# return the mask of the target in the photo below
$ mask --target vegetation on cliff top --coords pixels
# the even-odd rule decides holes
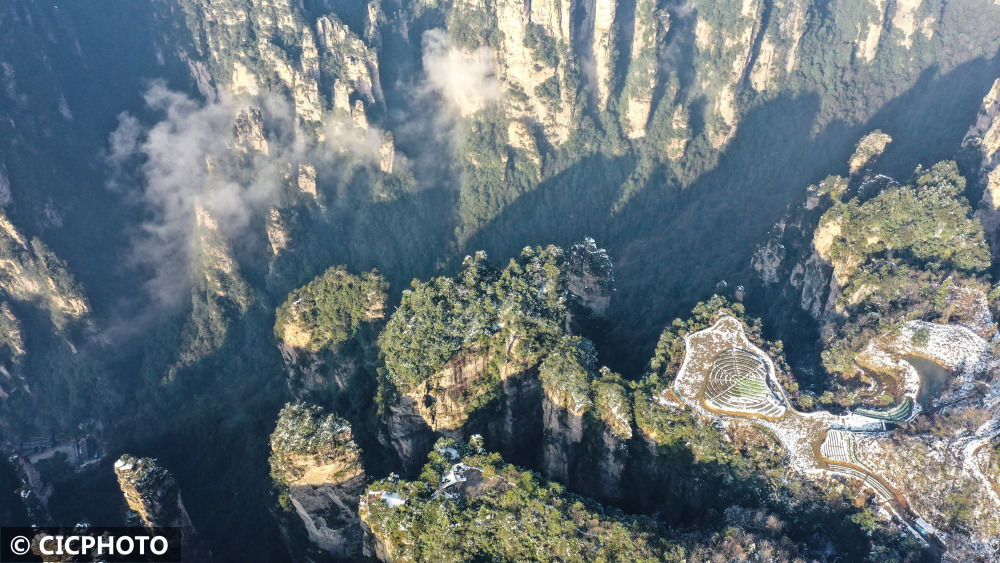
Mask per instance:
[[[335,350],[343,343],[356,335],[364,324],[382,318],[387,295],[388,285],[375,269],[359,276],[349,273],[344,266],[336,266],[329,269],[306,285],[291,292],[285,301],[277,310],[274,331],[279,341],[314,353],[326,348]]]
[[[279,413],[274,432],[270,436],[271,455],[270,460],[271,474],[275,481],[286,484],[296,478],[294,465],[288,461],[292,456],[317,459],[342,459],[346,458],[353,459],[355,464],[360,463],[358,446],[353,442],[350,424],[334,414],[325,412],[321,407],[314,405],[288,403]]]
[[[302,463],[319,465],[334,463],[337,471],[327,476],[335,483],[338,476],[354,477],[361,472],[361,450],[353,440],[351,428],[348,422],[316,405],[287,403],[279,414],[275,428],[270,437],[271,455],[269,461],[271,478],[278,493],[278,503],[284,510],[291,510],[288,488],[295,481],[303,477],[305,470]]]
[[[820,223],[839,219],[842,225],[840,234],[830,248],[832,259],[839,261],[868,261],[878,258],[896,259],[931,270],[952,269],[965,273],[980,273],[990,266],[990,254],[984,238],[982,224],[972,218],[972,210],[964,195],[965,182],[953,160],[936,163],[929,171],[918,167],[910,184],[890,187],[869,200],[856,197],[831,208]]]
[[[656,561],[683,558],[683,549],[658,535],[656,525],[648,519],[630,518],[566,492],[562,485],[541,480],[534,474],[504,463],[500,455],[442,438],[434,447],[418,481],[387,479],[370,484],[361,515],[380,542],[386,545],[396,560],[437,561],[499,560],[514,561],[537,561],[558,558],[569,561],[602,560]],[[463,464],[461,481],[442,489],[458,463]],[[398,498],[406,502],[385,501]]]
[[[836,335],[823,352],[824,365],[832,373],[849,374],[854,372],[854,358],[871,338],[899,326],[903,321],[912,319],[935,320],[944,313],[949,288],[963,284],[975,286],[985,285],[979,278],[990,267],[990,254],[981,223],[972,217],[972,209],[964,195],[965,181],[953,161],[937,163],[929,169],[917,168],[912,181],[906,185],[891,185],[867,200],[857,193],[847,201],[839,201],[824,214],[819,224],[840,223],[840,232],[832,242],[829,252],[837,276],[846,282],[836,304],[838,310],[847,313],[838,317]]]
[[[520,260],[512,260],[503,270],[490,265],[484,251],[465,258],[462,272],[455,277],[439,277],[426,282],[414,280],[411,289],[404,291],[400,305],[388,322],[379,340],[385,363],[385,380],[401,395],[415,388],[462,351],[484,352],[492,347],[506,351],[508,345],[517,342],[513,353],[522,358],[532,358],[548,350],[551,342],[563,334],[562,322],[565,314],[566,286],[562,249],[550,246],[523,249]]]
[[[542,362],[539,369],[539,379],[550,401],[578,414],[591,405],[590,382],[596,376],[597,353],[592,343],[584,338],[567,335],[560,339]]]
[[[438,440],[418,480],[406,481],[393,477],[373,483],[362,500],[361,514],[377,540],[394,560],[435,561],[501,560],[538,561],[557,559],[568,561],[716,561],[750,556],[775,561],[791,561],[800,555],[800,548],[781,533],[784,524],[772,515],[745,510],[733,518],[734,524],[715,532],[677,533],[649,518],[630,516],[567,492],[561,484],[541,480],[537,475],[505,463],[498,454],[484,452],[475,436],[469,445],[448,439]]]

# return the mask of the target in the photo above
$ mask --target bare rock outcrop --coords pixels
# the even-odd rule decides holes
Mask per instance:
[[[613,264],[606,250],[598,247],[594,238],[587,237],[582,242],[571,247],[567,259],[567,287],[571,301],[594,317],[603,317],[607,312],[615,287]]]
[[[537,376],[537,368],[529,359],[517,356],[515,339],[502,351],[468,351],[455,357],[429,379],[388,406],[383,417],[386,429],[383,441],[395,450],[408,470],[418,467],[435,439],[441,436],[465,440],[476,434],[482,434],[515,459],[533,460],[533,452],[538,446],[536,429],[541,418],[541,394]],[[497,400],[494,408],[483,409],[483,400],[495,395]],[[489,384],[493,376],[499,376],[498,385]],[[493,371],[498,364],[499,370]]]
[[[997,79],[983,100],[980,110],[973,125],[968,130],[963,140],[963,147],[975,151],[979,158],[979,172],[978,183],[983,189],[983,194],[976,211],[976,215],[982,223],[993,252],[997,253],[1000,248],[998,233],[1000,229],[1000,79]]]
[[[70,322],[81,320],[89,313],[90,307],[87,299],[68,271],[64,263],[37,238],[29,238],[20,232],[3,211],[0,211],[0,241],[6,250],[0,257],[0,291],[4,292],[13,300],[37,303],[48,312],[54,325],[59,328]]]

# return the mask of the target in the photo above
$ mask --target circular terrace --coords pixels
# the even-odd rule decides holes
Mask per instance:
[[[708,407],[717,410],[761,415],[767,417],[780,417],[786,409],[775,396],[767,382],[768,367],[763,358],[752,352],[741,348],[730,348],[718,354],[714,359],[705,387],[705,402]]]

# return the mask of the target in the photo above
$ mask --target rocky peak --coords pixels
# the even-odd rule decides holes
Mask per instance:
[[[387,297],[386,292],[388,286],[377,272],[373,271],[358,275],[351,274],[341,265],[329,269],[306,285],[291,292],[286,300],[277,310],[276,317],[275,333],[280,341],[292,347],[315,353],[327,348],[335,351],[345,342],[355,337],[366,324],[383,319]]]
[[[234,149],[244,153],[257,153],[265,156],[269,155],[269,145],[263,130],[263,116],[260,108],[250,107],[239,111],[235,117],[233,129]]]
[[[146,527],[179,527],[182,535],[182,559],[186,561],[212,561],[211,551],[202,542],[194,527],[182,501],[180,489],[173,475],[154,458],[140,458],[124,453],[114,464],[114,470],[121,490],[128,506]]]
[[[849,160],[849,173],[853,176],[864,170],[872,167],[877,159],[881,156],[888,144],[892,142],[892,137],[884,133],[879,129],[867,134],[859,141],[853,154]]]
[[[374,368],[366,358],[375,358],[374,343],[374,329],[384,317],[387,283],[374,271],[355,276],[342,267],[332,267],[306,285],[291,292],[283,304],[277,310],[274,330],[289,379],[289,385],[295,395],[300,397],[305,392],[342,392],[366,378],[373,376]],[[351,353],[341,355],[341,348],[351,343]]]
[[[334,108],[350,112],[350,105],[347,99],[352,95],[358,96],[368,104],[384,104],[384,96],[379,78],[379,67],[376,53],[369,47],[333,14],[317,18],[316,25],[318,42],[328,68],[337,69],[333,92]]]
[[[577,304],[595,317],[603,317],[607,311],[615,286],[613,264],[606,250],[598,247],[594,238],[586,237],[582,242],[572,246],[567,257],[567,286],[571,301]]]
[[[455,277],[414,283],[387,324],[379,340],[386,366],[380,388],[384,433],[380,438],[386,446],[394,448],[408,469],[415,469],[437,434],[460,438],[476,432],[511,449],[516,444],[526,444],[520,456],[540,445],[522,430],[537,426],[541,408],[536,369],[548,349],[548,342],[563,331],[566,295],[563,252],[557,248],[524,248],[521,259],[501,270],[487,263],[485,252],[466,257],[464,271]],[[503,423],[498,422],[491,404],[498,406]]]
[[[272,477],[281,492],[280,503],[287,510],[295,510],[313,543],[328,554],[340,558],[355,558],[362,553],[362,533],[358,516],[358,502],[365,483],[365,474],[360,457],[360,449],[353,440],[350,425],[344,420],[314,405],[288,404],[280,412],[275,429],[270,438],[271,451],[270,464]]]
[[[271,207],[268,212],[268,216],[266,222],[266,234],[273,254],[277,255],[287,248],[289,241],[289,237],[281,211],[275,207]]]
[[[124,453],[114,464],[114,470],[121,490],[130,509],[134,511],[147,527],[191,526],[190,520],[181,500],[180,489],[171,473],[159,465],[158,461],[152,458],[139,458]]]

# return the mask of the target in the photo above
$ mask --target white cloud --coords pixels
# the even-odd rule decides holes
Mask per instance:
[[[151,127],[144,127],[135,117],[125,114],[119,115],[119,125],[110,137],[108,161],[117,168],[134,159],[139,161],[139,181],[142,185],[141,200],[149,216],[133,243],[133,263],[148,269],[151,274],[146,286],[150,296],[158,305],[174,305],[185,296],[190,286],[191,266],[195,253],[195,211],[201,206],[213,216],[226,237],[237,237],[243,232],[252,216],[274,202],[284,181],[288,162],[294,159],[297,151],[290,113],[280,102],[270,101],[264,104],[266,135],[270,149],[266,154],[234,150],[234,116],[247,108],[228,100],[203,105],[182,93],[171,91],[161,82],[154,82],[145,94],[147,107],[164,113],[164,118]],[[114,184],[120,187],[122,182],[114,179]]]
[[[445,31],[440,29],[430,29],[423,34],[423,66],[426,77],[426,85],[443,98],[450,108],[462,116],[468,116],[499,100],[503,91],[503,86],[495,76],[496,64],[492,51],[484,45],[471,52],[458,49],[451,45],[450,39]]]
[[[162,113],[163,119],[151,126],[143,125],[134,115],[120,114],[118,127],[110,134],[107,160],[113,170],[108,186],[117,189],[138,184],[142,187],[138,199],[148,216],[132,243],[132,264],[148,270],[147,290],[155,305],[169,307],[179,304],[189,295],[194,259],[199,255],[196,210],[205,209],[216,222],[222,235],[232,243],[244,235],[251,219],[277,203],[284,187],[296,185],[294,176],[299,164],[313,164],[319,177],[331,180],[346,176],[358,166],[375,166],[384,133],[376,127],[358,128],[346,116],[329,115],[321,127],[323,142],[314,143],[311,135],[302,133],[291,105],[277,95],[238,100],[227,95],[206,104],[169,89],[160,81],[153,83],[144,95],[147,108]],[[241,113],[244,140],[240,143],[234,133]],[[259,112],[260,118],[245,119],[252,112]],[[136,175],[129,180],[127,175],[136,167]]]

